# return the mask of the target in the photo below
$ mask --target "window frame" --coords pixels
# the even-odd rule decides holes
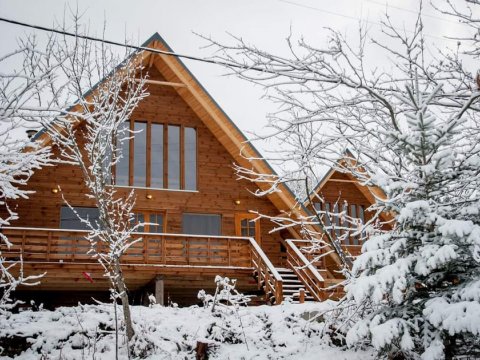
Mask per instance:
[[[241,222],[242,220],[246,220],[249,221],[253,219],[258,218],[258,214],[244,213],[236,213],[235,216],[235,232],[236,236],[243,237],[242,234],[241,229],[242,231]],[[261,232],[260,219],[258,219],[255,223],[255,234],[254,238],[257,243],[261,244]]]
[[[198,126],[188,126],[181,124],[166,122],[159,122],[151,119],[137,118],[128,120],[129,128],[132,133],[129,143],[128,166],[128,185],[113,185],[117,187],[141,189],[150,189],[187,192],[198,192],[199,184],[199,141]],[[152,132],[152,124],[163,125],[163,187],[151,187],[152,165],[151,157],[152,145],[151,136]],[[134,185],[134,180],[135,164],[134,160],[135,156],[135,135],[134,131],[136,122],[146,124],[146,177],[145,186],[140,186]],[[179,188],[169,188],[168,177],[169,165],[168,167],[169,153],[168,131],[170,126],[175,126],[179,128],[180,137],[179,142],[180,162],[179,166],[180,184]],[[196,147],[195,152],[195,189],[185,189],[185,134],[186,128],[192,128],[195,132],[195,143]],[[112,169],[112,174],[116,179],[116,165]]]
[[[142,214],[144,218],[144,222],[147,223],[149,222],[150,216],[152,214],[158,215],[162,215],[163,220],[162,227],[162,231],[159,233],[166,233],[167,219],[167,212],[164,210],[151,210],[135,209],[131,211],[137,216],[137,214]],[[145,225],[145,228],[140,232],[135,232],[138,233],[143,233],[156,234],[150,232],[150,225]]]
[[[62,211],[63,209],[67,209],[71,210],[69,205],[62,205],[60,206],[58,227],[60,230],[71,231],[90,231],[90,230],[86,225],[85,228],[80,229],[76,229],[66,228],[62,227]],[[99,211],[98,207],[92,206],[72,206],[74,205],[70,206],[76,211],[78,212],[78,209],[87,209],[91,210],[96,209],[99,216]],[[78,223],[83,224],[79,218],[72,212],[73,213],[71,214],[75,216],[75,219],[72,219],[78,221]]]
[[[344,209],[345,204],[339,205],[335,210],[335,205],[336,201],[326,201],[322,203],[319,203],[321,211],[325,212],[325,217],[323,218],[327,227],[335,227],[335,229],[330,229],[329,232],[331,236],[338,236],[343,234],[345,230],[336,229],[337,226],[342,226],[342,222],[333,214],[340,213],[339,207],[342,206],[342,211],[346,211],[346,214],[360,220],[364,224],[369,220],[368,211],[367,212],[368,205],[360,202],[358,203],[346,203],[349,205]],[[353,236],[349,234],[347,241],[341,244],[342,246],[351,249],[361,248],[364,243],[358,236]],[[353,207],[355,210],[355,214],[352,210]],[[357,230],[352,228],[349,232],[352,230]],[[363,234],[362,237],[366,237]]]
[[[198,235],[207,237],[210,236],[223,236],[223,217],[222,213],[217,213],[197,212],[192,212],[186,211],[181,213],[181,224],[182,234],[187,235]],[[189,215],[210,216],[218,216],[220,220],[219,223],[220,224],[219,235],[207,235],[195,233],[196,234],[189,234],[185,233],[184,228],[184,215]]]

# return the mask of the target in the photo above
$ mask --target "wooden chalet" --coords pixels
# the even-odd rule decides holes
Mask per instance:
[[[374,215],[368,208],[376,202],[375,198],[386,198],[385,194],[379,187],[371,187],[363,185],[348,172],[340,172],[333,167],[328,169],[304,203],[305,207],[313,212],[312,206],[317,210],[322,211],[323,220],[327,226],[331,227],[330,234],[333,238],[343,237],[342,246],[346,253],[354,257],[361,253],[362,241],[359,237],[350,235],[353,231],[348,230],[348,236],[344,236],[346,227],[350,227],[352,225],[343,224],[342,219],[334,215],[343,212],[348,216],[358,219],[364,224],[370,221]],[[380,218],[383,228],[391,227],[392,215],[387,213],[380,213]],[[313,263],[320,268],[332,268],[332,259],[325,259],[320,263]],[[351,161],[352,155],[347,151],[347,156],[339,160],[339,164],[344,161]],[[310,253],[305,255],[310,261],[320,254]],[[302,240],[293,240],[300,245],[306,245]]]
[[[199,302],[196,298],[199,289],[214,291],[214,278],[217,274],[237,279],[237,289],[243,292],[257,294],[269,303],[279,303],[287,296],[296,296],[303,287],[312,300],[322,300],[327,296],[323,289],[336,280],[334,271],[325,267],[318,269],[312,266],[291,239],[299,238],[295,232],[271,232],[273,224],[264,219],[254,221],[253,211],[274,216],[286,210],[296,217],[305,211],[286,187],[264,198],[255,197],[252,192],[266,185],[237,179],[231,164],[254,167],[256,171],[268,174],[274,172],[264,160],[258,160],[248,163],[240,153],[256,158],[261,158],[241,132],[177,57],[142,51],[135,55],[148,69],[148,97],[142,101],[126,126],[135,131],[142,130],[123,149],[130,157],[116,167],[116,185],[120,191],[135,188],[137,197],[135,215],[139,222],[147,221],[158,225],[146,226],[138,235],[144,239],[132,247],[122,259],[124,276],[133,301],[142,304],[147,292],[155,294],[158,302],[165,304],[170,301],[183,305]],[[17,297],[32,298],[53,305],[87,301],[93,297],[100,299],[107,297],[108,283],[100,266],[86,253],[89,247],[83,226],[62,200],[62,194],[83,216],[96,217],[96,210],[86,197],[80,170],[72,165],[62,164],[37,170],[27,185],[33,192],[28,200],[21,199],[10,205],[19,213],[19,219],[1,230],[14,245],[10,250],[2,249],[3,256],[10,262],[23,257],[25,275],[45,273],[39,286],[18,288]],[[320,190],[335,197],[339,191],[352,197],[352,204],[367,206],[368,198],[340,174],[332,174]],[[172,51],[159,34],[154,34],[143,46],[168,51]],[[35,140],[47,146],[51,141],[46,133],[38,133]]]

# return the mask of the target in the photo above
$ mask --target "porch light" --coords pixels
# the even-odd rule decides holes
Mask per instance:
[[[60,191],[59,190],[58,188],[52,188],[51,191],[51,193],[56,194]]]
[[[146,198],[149,200],[153,198],[153,195],[149,194],[148,195],[147,193]]]
[[[241,201],[237,199],[238,200],[236,200],[233,202],[237,205],[240,205],[241,203]]]

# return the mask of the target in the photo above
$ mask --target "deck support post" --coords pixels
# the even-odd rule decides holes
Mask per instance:
[[[303,304],[305,301],[305,289],[301,288],[300,287],[299,294],[299,303]]]
[[[154,279],[154,291],[155,297],[157,304],[164,306],[164,280],[163,276],[157,275]]]

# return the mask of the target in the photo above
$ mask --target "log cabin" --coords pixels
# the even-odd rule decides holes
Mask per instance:
[[[200,288],[212,293],[215,287],[214,280],[216,274],[236,279],[238,291],[256,295],[259,302],[278,304],[286,297],[303,298],[306,290],[306,299],[321,301],[328,297],[325,287],[340,280],[334,270],[338,260],[333,256],[319,268],[312,266],[292,239],[301,240],[297,230],[273,231],[274,225],[266,219],[258,219],[254,212],[272,216],[287,212],[294,216],[304,216],[307,211],[286,186],[280,186],[278,191],[262,198],[252,194],[258,189],[264,190],[265,183],[237,180],[232,164],[253,167],[257,172],[275,175],[273,170],[192,74],[178,57],[141,50],[134,55],[148,70],[147,90],[150,95],[140,103],[126,126],[136,132],[123,151],[129,155],[124,162],[116,166],[116,185],[120,192],[135,189],[136,199],[135,218],[140,222],[151,222],[134,236],[143,238],[122,257],[123,272],[134,303],[144,303],[148,293],[154,294],[159,304],[176,303],[183,306],[198,303],[197,294]],[[98,211],[86,196],[83,179],[78,167],[64,163],[38,170],[29,180],[28,188],[32,193],[29,199],[21,199],[9,204],[19,215],[19,219],[0,229],[13,245],[10,249],[2,249],[2,254],[9,263],[23,259],[24,274],[44,274],[38,286],[17,288],[17,298],[34,298],[48,305],[74,304],[108,297],[108,282],[101,267],[87,252],[90,245],[85,238],[86,230],[63,200],[63,195],[80,215],[96,218]],[[362,192],[352,188],[353,184],[336,181],[342,179],[341,175],[333,174],[316,190],[335,197],[341,188],[354,196],[351,203],[366,206],[367,200]],[[173,51],[157,33],[142,46],[169,52]],[[43,146],[51,145],[48,133],[38,132],[34,139]],[[53,148],[54,155],[58,155],[58,149]]]
[[[322,219],[333,239],[341,239],[340,243],[347,256],[352,260],[361,253],[363,242],[367,237],[363,231],[360,235],[354,235],[358,231],[358,227],[344,219],[339,214],[344,213],[346,217],[355,219],[365,224],[375,219],[381,228],[388,229],[392,226],[394,217],[389,213],[381,212],[378,218],[374,217],[375,213],[370,207],[376,203],[376,199],[386,199],[386,193],[377,186],[366,186],[362,184],[348,171],[342,171],[346,163],[356,162],[355,157],[348,149],[344,156],[337,160],[337,165],[325,169],[318,182],[304,202],[304,207],[312,212],[319,212]],[[317,260],[322,252],[313,250],[303,254],[311,264],[320,269],[333,269],[335,265],[331,258],[324,258]],[[301,249],[308,245],[302,240],[290,240],[296,243]],[[367,172],[362,166],[360,172]],[[340,287],[337,292],[343,292]]]

